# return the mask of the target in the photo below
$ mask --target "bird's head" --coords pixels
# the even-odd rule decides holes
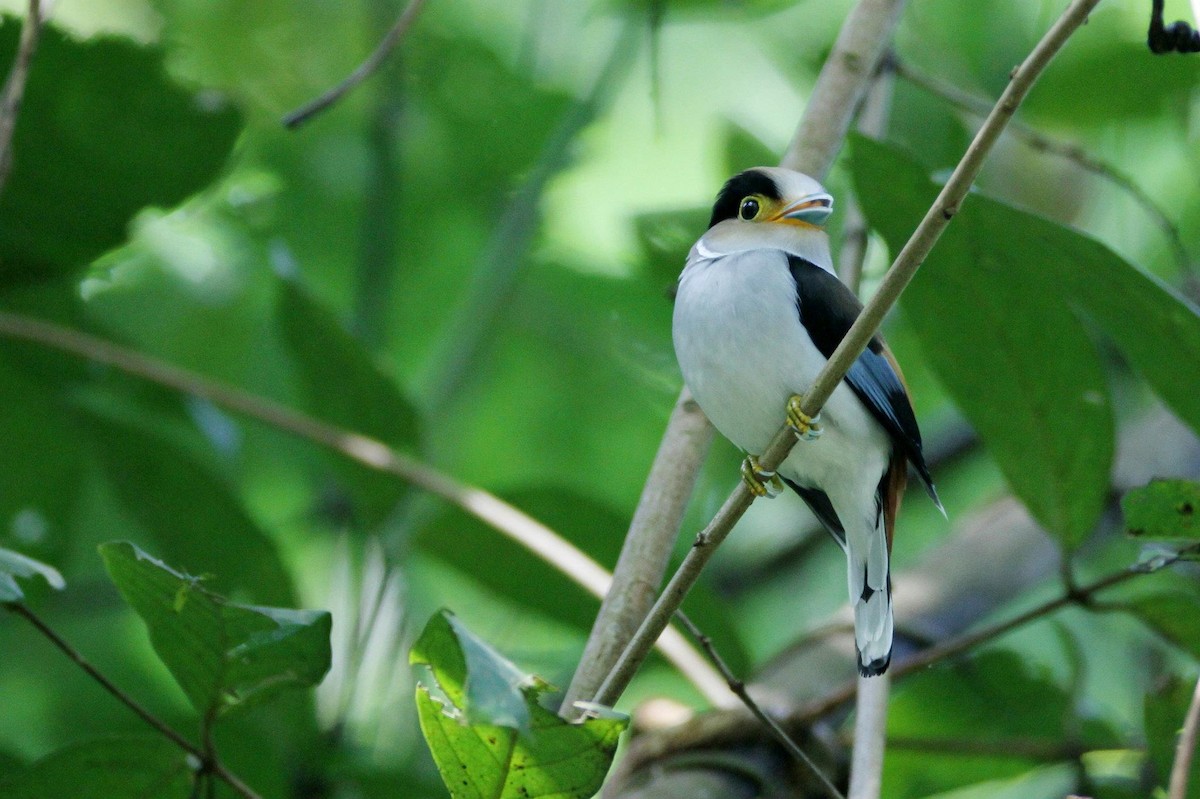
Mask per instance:
[[[822,230],[832,211],[833,199],[817,181],[806,175],[789,169],[774,167],[757,167],[739,173],[727,181],[717,197],[709,224],[710,228],[728,219],[750,224],[785,225]]]

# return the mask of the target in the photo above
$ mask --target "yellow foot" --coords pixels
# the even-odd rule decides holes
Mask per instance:
[[[790,397],[787,406],[787,423],[794,431],[798,439],[805,441],[813,441],[820,437],[823,432],[823,428],[820,424],[820,414],[811,417],[802,411],[803,395],[796,394]]]
[[[744,459],[741,468],[742,478],[749,490],[757,497],[764,497],[773,498],[783,491],[783,483],[775,471],[762,468],[759,463],[757,457],[750,455]]]

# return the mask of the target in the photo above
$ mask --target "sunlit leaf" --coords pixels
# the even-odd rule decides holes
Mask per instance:
[[[240,114],[215,95],[198,96],[167,78],[162,51],[124,39],[99,37],[81,43],[65,35],[53,24],[46,24],[42,32],[13,141],[13,170],[0,201],[0,282],[14,282],[57,272],[78,270],[125,239],[128,220],[145,205],[172,206],[210,182],[224,164],[240,128]],[[0,30],[0,63],[11,65],[20,22],[6,17]],[[69,234],[63,229],[69,219]]]
[[[154,649],[201,716],[217,715],[266,700],[280,690],[312,686],[320,682],[330,665],[330,616],[327,612],[258,607],[234,604],[204,588],[203,579],[181,574],[127,542],[112,542],[99,547],[107,569],[122,596],[146,623]]]
[[[570,724],[541,706],[537,698],[551,688],[537,677],[524,674],[470,632],[450,613],[444,610],[432,618],[410,653],[410,663],[427,667],[433,682],[417,684],[417,702],[422,731],[453,799],[521,799],[525,797],[560,797],[564,799],[585,799],[594,795],[608,770],[620,734],[629,721],[618,714]]]
[[[60,574],[55,568],[9,549],[0,548],[0,603],[20,601],[25,596],[16,581],[19,578],[28,578],[40,575],[50,587],[59,590],[65,587],[65,582]]]
[[[46,756],[24,769],[0,776],[0,794],[7,799],[47,799],[51,797],[77,797],[89,799],[185,799],[192,796],[195,765],[189,762],[189,756],[173,743],[159,736],[139,735],[106,738],[71,744]]]
[[[1143,539],[1180,539],[1184,541],[1194,541],[1200,537],[1200,523],[1196,518],[1200,508],[1200,483],[1184,480],[1156,480],[1144,486],[1130,490],[1121,500],[1127,532],[1132,536]]]

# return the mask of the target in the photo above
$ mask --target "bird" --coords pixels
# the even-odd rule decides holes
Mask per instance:
[[[719,432],[748,455],[741,466],[741,477],[755,496],[775,496],[787,485],[800,496],[846,554],[849,597],[853,608],[858,672],[865,678],[885,673],[892,657],[893,621],[890,561],[895,522],[911,464],[938,509],[945,513],[924,457],[921,435],[901,369],[880,335],[874,336],[816,416],[809,418],[802,409],[803,397],[863,308],[855,293],[837,278],[825,225],[833,211],[833,198],[816,179],[783,167],[755,167],[729,178],[716,197],[708,227],[691,248],[677,285],[672,324],[673,343],[683,378],[697,404]],[[756,460],[785,421],[800,440],[775,471],[764,470]]]

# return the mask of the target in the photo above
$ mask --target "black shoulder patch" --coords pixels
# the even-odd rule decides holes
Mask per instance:
[[[888,432],[896,446],[913,465],[922,481],[932,490],[932,480],[924,459],[921,435],[907,392],[884,352],[882,342],[877,334],[848,371],[845,381],[875,418]],[[789,268],[797,286],[797,308],[801,323],[820,352],[827,358],[831,356],[862,310],[862,304],[850,289],[833,275],[805,259],[788,254]]]
[[[749,169],[738,174],[728,180],[719,193],[713,209],[709,224],[709,228],[724,220],[736,217],[741,201],[749,195],[758,194],[777,201],[782,199],[774,180],[758,169]]]

